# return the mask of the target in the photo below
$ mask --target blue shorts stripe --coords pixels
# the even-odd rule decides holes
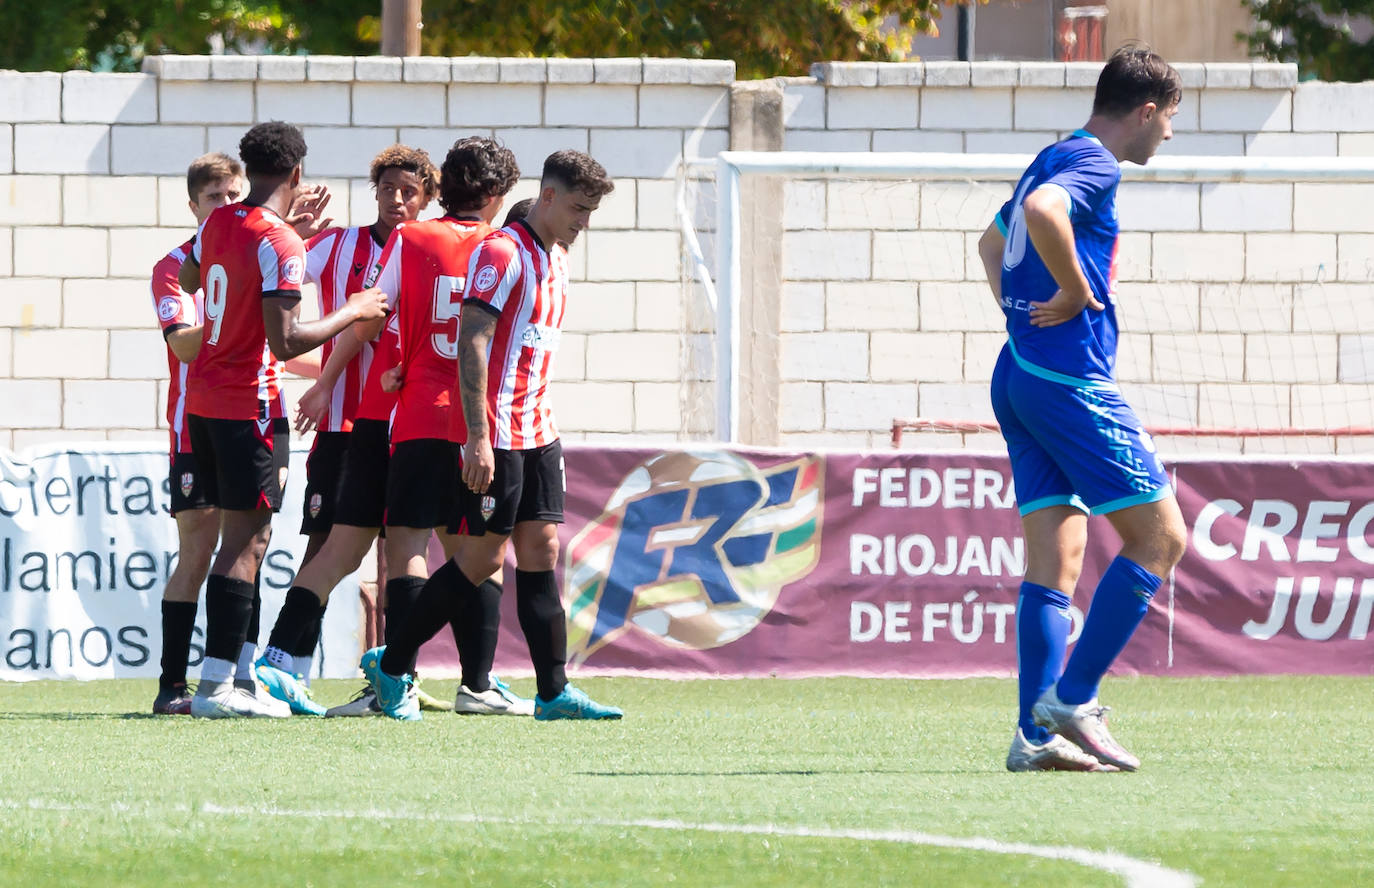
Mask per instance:
[[[1069,495],[1054,495],[1042,497],[1029,503],[1019,506],[1019,514],[1023,516],[1050,507],[1064,505],[1071,506],[1086,513],[1090,513],[1089,509],[1079,496],[1073,494]]]
[[[1118,392],[1118,387],[1113,383],[1103,380],[1097,380],[1075,377],[1041,367],[1022,358],[1016,348],[1014,340],[1008,338],[1008,344],[1010,351],[1018,366],[1027,373],[1045,380],[1075,387]]]
[[[1120,498],[1091,508],[1091,515],[1101,515],[1121,510],[1137,505],[1155,502],[1165,499],[1173,494],[1173,487],[1167,484],[1152,491],[1132,496]]]

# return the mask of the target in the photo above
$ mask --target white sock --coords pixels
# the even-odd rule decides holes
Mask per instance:
[[[313,654],[305,656],[294,656],[293,661],[294,674],[301,676],[304,684],[308,687],[310,683],[313,666]]]
[[[230,682],[234,674],[235,664],[227,660],[216,658],[206,657],[201,664],[200,685],[199,689],[207,695],[217,686],[226,684]]]
[[[235,678],[241,680],[254,681],[253,663],[256,657],[256,646],[249,640],[241,648],[236,667]]]

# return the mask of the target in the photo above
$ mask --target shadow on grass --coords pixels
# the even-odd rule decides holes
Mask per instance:
[[[748,770],[718,771],[714,770],[653,770],[587,771],[573,772],[579,776],[602,777],[742,777],[765,776],[798,776],[802,777],[848,775],[899,775],[911,773],[905,770],[885,769],[756,769]]]

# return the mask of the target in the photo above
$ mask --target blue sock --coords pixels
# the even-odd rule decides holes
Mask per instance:
[[[1058,694],[1061,702],[1073,704],[1084,703],[1096,697],[1101,679],[1124,648],[1148,610],[1150,601],[1162,583],[1162,579],[1125,557],[1118,556],[1108,567],[1097,587],[1081,634],[1058,682]]]
[[[1018,724],[1027,740],[1037,745],[1049,741],[1050,733],[1035,724],[1031,716],[1031,708],[1043,692],[1055,683],[1063,666],[1070,625],[1067,610],[1071,598],[1060,591],[1029,582],[1022,582],[1017,610],[1017,635],[1019,710]]]

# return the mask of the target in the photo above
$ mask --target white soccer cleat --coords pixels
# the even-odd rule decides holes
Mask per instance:
[[[1032,707],[1032,716],[1037,725],[1062,736],[1102,763],[1127,771],[1137,771],[1140,765],[1139,759],[1123,748],[1108,731],[1106,717],[1109,708],[1101,705],[1096,698],[1077,705],[1064,703],[1058,698],[1056,686],[1050,686]]]
[[[1046,743],[1039,745],[1033,744],[1026,739],[1022,731],[1018,726],[1013,739],[1006,760],[1006,769],[1011,772],[1056,771],[1096,772],[1119,770],[1115,766],[1104,765],[1058,734],[1053,734]]]
[[[290,708],[279,701],[269,699],[265,701],[256,695],[235,687],[229,686],[211,695],[196,694],[191,701],[190,713],[193,717],[208,718],[235,718],[246,717],[269,718],[286,718],[290,716]]]
[[[369,685],[362,690],[350,701],[331,708],[327,710],[326,716],[331,718],[340,717],[366,717],[379,716],[383,714],[380,706],[377,701],[375,692]]]
[[[506,683],[493,675],[490,679],[490,689],[478,693],[460,684],[454,703],[454,712],[461,714],[472,714],[534,716],[534,700],[515,695]]]

